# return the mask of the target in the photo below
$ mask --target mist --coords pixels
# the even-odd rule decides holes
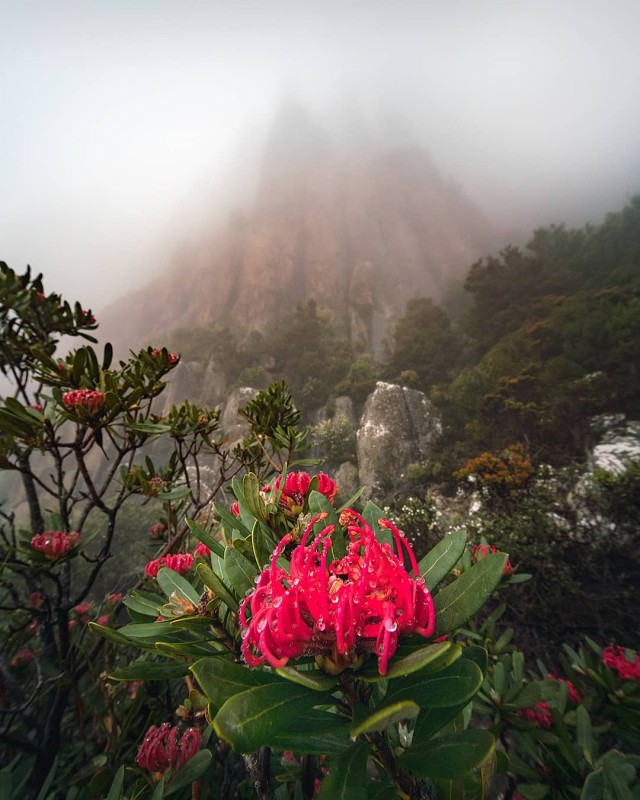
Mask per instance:
[[[20,272],[28,264],[45,275],[45,287],[98,310],[131,288],[138,288],[169,267],[182,247],[201,242],[237,208],[251,206],[270,129],[283,104],[300,104],[328,140],[354,149],[411,145],[424,148],[443,177],[454,182],[506,238],[524,237],[537,226],[563,221],[573,225],[598,220],[640,190],[640,108],[636,101],[640,56],[636,41],[640,23],[640,5],[632,0],[616,2],[412,2],[183,2],[128,0],[0,3],[0,176],[0,257]]]

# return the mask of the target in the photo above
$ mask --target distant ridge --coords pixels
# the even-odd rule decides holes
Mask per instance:
[[[101,315],[102,333],[124,346],[139,346],[166,336],[167,331],[184,326],[230,326],[240,338],[252,330],[265,332],[300,302],[311,298],[331,313],[334,325],[360,349],[378,351],[383,336],[411,296],[426,295],[440,301],[452,281],[466,273],[472,262],[495,247],[496,234],[487,220],[453,183],[443,179],[425,151],[418,148],[382,149],[366,144],[359,150],[337,144],[298,105],[288,105],[279,112],[265,147],[260,177],[253,206],[245,212],[234,212],[226,226],[206,245],[207,259],[195,258],[186,250],[178,263],[162,265],[147,287],[124,296]]]

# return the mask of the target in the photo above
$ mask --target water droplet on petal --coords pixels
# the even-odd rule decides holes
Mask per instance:
[[[326,625],[322,617],[317,620],[316,624],[316,628],[320,631],[324,631],[326,627]]]
[[[257,584],[260,582],[261,574],[257,574],[254,578],[254,583]]]
[[[258,622],[257,625],[257,629],[258,633],[261,633],[264,629],[266,627],[266,623],[267,623],[266,617],[262,617]]]
[[[278,608],[282,603],[282,597],[283,596],[279,595],[273,598],[273,602],[272,604],[274,608]]]
[[[392,632],[396,631],[398,627],[398,625],[396,621],[390,618],[386,618],[384,621],[384,626],[387,631]]]

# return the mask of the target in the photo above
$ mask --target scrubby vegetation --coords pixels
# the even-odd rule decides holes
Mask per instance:
[[[221,435],[218,409],[185,402],[160,414],[154,401],[179,359],[168,350],[150,347],[115,365],[108,344],[100,355],[88,343],[61,359],[55,353],[62,335],[94,340],[94,315],[43,290],[41,276],[17,275],[3,263],[0,368],[13,387],[0,406],[0,463],[12,495],[0,509],[0,758],[0,793],[3,797],[76,798],[312,798],[472,797],[631,798],[639,792],[640,658],[636,650],[640,498],[638,461],[616,473],[585,470],[584,457],[598,413],[639,415],[640,398],[640,199],[602,224],[571,232],[560,225],[537,231],[524,250],[511,247],[472,266],[465,285],[470,301],[456,318],[427,298],[413,299],[389,340],[388,357],[379,365],[338,334],[329,314],[311,302],[298,306],[274,335],[243,338],[227,331],[175,331],[171,345],[185,357],[216,364],[229,388],[249,383],[263,391],[243,409],[247,438],[231,449]],[[379,377],[426,391],[443,418],[444,432],[429,463],[409,465],[405,495],[362,504],[356,495],[338,509],[334,480],[304,459],[307,439],[335,467],[354,456],[354,440],[345,415],[325,416],[309,430],[302,424],[345,393],[358,411]],[[125,553],[116,580],[108,564]]]

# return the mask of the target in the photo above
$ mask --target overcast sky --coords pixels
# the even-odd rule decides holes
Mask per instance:
[[[45,287],[97,309],[128,287],[143,284],[151,268],[163,268],[175,243],[196,236],[199,224],[250,196],[250,177],[271,119],[284,100],[297,99],[330,128],[354,115],[391,141],[417,141],[427,148],[439,169],[462,186],[465,192],[498,226],[529,228],[554,221],[595,221],[640,190],[640,2],[636,0],[519,0],[340,0],[253,0],[0,0],[0,258],[21,271],[27,263],[45,274]]]

